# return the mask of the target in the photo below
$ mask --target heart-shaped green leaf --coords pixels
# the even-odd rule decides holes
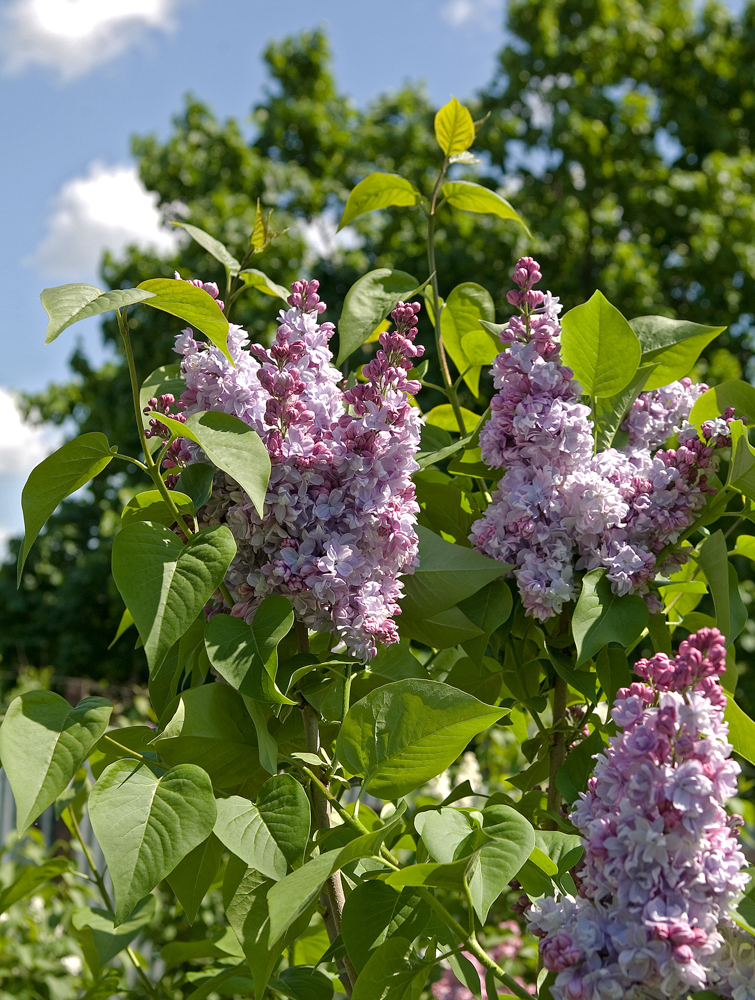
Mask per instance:
[[[160,525],[145,521],[139,521],[128,525],[116,536],[113,546],[112,569],[116,585],[132,615],[143,642],[150,670],[158,666],[170,648],[188,629],[223,579],[236,550],[236,545],[230,530],[224,525],[210,527],[191,537],[185,545],[173,532]]]
[[[338,328],[340,345],[337,362],[338,366],[355,350],[362,345],[385,317],[395,306],[398,301],[410,296],[417,289],[417,281],[413,276],[403,271],[380,268],[361,276],[348,291],[345,298]]]
[[[134,496],[129,500],[121,514],[122,526],[135,522],[149,520],[170,528],[176,521],[175,514],[158,490],[147,490]],[[193,511],[193,505],[190,497],[177,491],[171,491],[172,498],[182,514],[191,515]]]
[[[205,841],[196,847],[184,858],[167,878],[168,882],[182,906],[190,923],[193,923],[202,901],[215,879],[223,856],[223,845],[213,833]]]
[[[597,290],[588,301],[570,310],[563,316],[561,341],[564,362],[572,368],[585,393],[592,397],[617,395],[635,375],[641,359],[642,351],[638,337],[622,314]]]
[[[23,489],[22,502],[25,530],[24,541],[18,555],[18,584],[21,578],[26,558],[40,530],[61,501],[86,484],[107,466],[114,457],[105,435],[98,432],[92,432],[80,436],[65,444],[33,469]]]
[[[0,730],[0,757],[15,798],[18,831],[23,832],[57,797],[67,786],[107,726],[112,710],[111,702],[99,697],[86,697],[74,708],[61,696],[51,691],[35,690],[26,692],[11,702]]]
[[[147,301],[147,305],[180,318],[207,335],[211,341],[226,357],[233,364],[227,344],[229,328],[227,319],[212,296],[206,290],[179,279],[155,278],[141,282],[138,288],[153,293]]]
[[[116,924],[123,922],[140,900],[177,867],[190,852],[209,837],[216,819],[216,808],[210,779],[206,772],[191,763],[178,765],[159,777],[148,767],[132,761],[122,760],[110,765],[101,776],[90,795],[89,812],[93,829],[105,857],[113,884],[116,904]]]
[[[505,710],[483,704],[469,694],[436,681],[410,679],[393,682],[376,689],[352,706],[347,714],[336,743],[338,758],[349,771],[365,778],[364,790],[381,798],[394,799],[402,797],[443,771],[458,757],[470,740],[500,718]]]
[[[310,826],[310,811],[308,799],[301,785],[291,775],[274,775],[260,789],[256,804],[238,796],[218,800],[218,813],[214,833],[231,852],[268,878],[279,880],[285,876],[290,865],[301,861],[308,841]]]
[[[103,291],[93,285],[74,283],[46,289],[40,295],[41,303],[49,317],[45,343],[53,342],[63,330],[79,321],[105,312],[122,308],[138,302],[145,301],[154,296],[150,290],[135,288]]]
[[[648,624],[649,613],[645,601],[637,595],[618,596],[613,593],[604,568],[599,568],[585,574],[580,595],[573,615],[572,626],[574,639],[577,650],[577,667],[594,656],[609,642],[616,642],[625,648],[633,643]]]
[[[255,613],[252,623],[248,625],[243,620],[227,615],[217,615],[207,625],[205,640],[208,655],[213,666],[223,678],[243,695],[266,703],[294,705],[293,701],[281,693],[275,683],[278,661],[277,646],[293,626],[294,617],[290,601],[281,595],[273,595],[264,599]]]
[[[444,344],[460,374],[464,373],[464,380],[474,394],[478,394],[481,365],[490,363],[500,349],[500,342],[481,326],[481,320],[493,321],[495,317],[494,303],[490,294],[483,286],[473,282],[465,282],[455,287],[449,295],[441,315],[441,328]],[[468,429],[472,431],[477,421],[477,417]],[[459,431],[457,426],[448,426],[449,430]]]

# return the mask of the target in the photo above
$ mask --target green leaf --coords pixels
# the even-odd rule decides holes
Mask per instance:
[[[449,295],[441,315],[441,328],[444,345],[460,374],[464,373],[464,380],[474,395],[479,393],[480,366],[489,364],[500,350],[500,343],[480,325],[483,320],[492,321],[495,317],[494,303],[490,294],[483,286],[473,282],[465,282],[455,287]],[[475,417],[468,430],[473,430],[478,418]],[[459,427],[451,426],[446,429],[457,431]]]
[[[263,513],[271,467],[269,453],[256,431],[234,415],[216,411],[204,411],[190,415],[184,423],[159,414],[155,414],[173,433],[175,437],[186,437],[200,445],[212,463],[233,478],[247,494],[261,517]]]
[[[461,891],[465,883],[473,872],[478,860],[478,852],[451,863],[416,863],[407,867],[391,873],[385,881],[387,885],[397,888],[426,886],[450,890]]]
[[[267,895],[270,921],[269,941],[271,945],[284,935],[299,917],[303,915],[317,898],[324,883],[333,873],[349,862],[376,854],[385,838],[402,819],[403,808],[398,810],[385,825],[368,834],[357,837],[341,848],[321,854],[293,872],[271,887]]]
[[[637,336],[621,313],[597,290],[587,302],[568,311],[563,317],[561,343],[564,363],[572,368],[585,393],[591,397],[614,396],[627,386],[634,377],[641,360],[641,348]]]
[[[184,691],[173,704],[170,720],[152,744],[167,764],[195,763],[209,773],[216,786],[222,788],[235,786],[256,774],[259,768],[256,732],[241,696],[227,684],[211,683]]]
[[[174,869],[167,877],[168,882],[184,910],[189,923],[193,923],[202,902],[217,876],[223,854],[223,845],[213,833],[208,838],[193,849]]]
[[[506,200],[494,191],[482,185],[468,181],[454,181],[442,184],[443,195],[450,205],[456,208],[480,214],[494,215],[503,219],[512,220],[521,225],[527,235],[531,238],[532,234],[526,223]]]
[[[291,1000],[331,1000],[334,994],[334,988],[332,980],[316,968],[301,966],[289,966],[271,981],[271,987]]]
[[[203,230],[195,226],[185,223],[173,221],[172,225],[183,228],[193,239],[225,267],[230,274],[234,275],[239,272],[241,265],[225,246],[218,240]]]
[[[411,941],[423,932],[430,918],[429,906],[422,898],[407,890],[399,892],[380,880],[360,882],[347,897],[342,916],[342,935],[349,956],[357,972],[361,972],[370,957],[383,942],[392,936],[399,935]]]
[[[133,288],[103,291],[93,285],[75,283],[44,289],[40,295],[40,301],[49,318],[45,342],[51,344],[64,329],[81,320],[106,312],[119,309],[151,298],[153,293],[147,290]]]
[[[401,611],[414,617],[424,618],[451,607],[476,593],[483,587],[504,574],[511,566],[491,559],[465,546],[451,544],[427,528],[418,525],[417,530],[419,541],[419,566],[414,573],[403,577],[404,595]]]
[[[104,434],[92,432],[80,436],[65,444],[33,469],[23,489],[21,498],[25,530],[23,546],[19,549],[17,581],[19,585],[27,556],[42,527],[61,501],[86,484],[107,467],[114,455]]]
[[[276,684],[276,675],[278,664],[277,646],[293,627],[294,616],[290,601],[281,595],[273,595],[264,599],[255,613],[251,626],[241,619],[226,615],[217,615],[208,623],[205,638],[208,655],[213,666],[223,678],[243,695],[266,703],[294,705],[293,701],[280,692]]]
[[[373,173],[358,183],[350,193],[338,228],[340,230],[358,216],[379,209],[395,206],[400,207],[419,205],[421,197],[419,190],[409,181],[397,174],[385,173]]]
[[[727,703],[724,714],[725,720],[729,728],[729,740],[735,752],[755,765],[755,723],[740,707],[735,701],[732,695],[727,694]]]
[[[453,96],[450,101],[439,109],[435,116],[434,123],[434,128],[436,139],[441,149],[448,157],[466,151],[472,144],[475,137],[475,131],[473,119],[468,109]]]
[[[408,645],[401,643],[395,643],[387,647],[379,648],[378,654],[369,664],[370,672],[389,681],[399,680],[414,677],[427,678],[427,671],[412,653]]]
[[[632,677],[626,654],[622,648],[608,646],[601,650],[596,660],[596,672],[610,709],[613,704],[617,691],[623,687],[629,687],[632,681]]]
[[[676,320],[661,316],[643,316],[629,321],[640,342],[643,362],[653,362],[657,364],[656,370],[650,377],[645,387],[646,391],[663,387],[688,375],[702,351],[711,342],[727,328],[701,325],[684,320]]]
[[[420,786],[447,768],[460,754],[471,739],[502,717],[504,710],[484,704],[466,693],[436,681],[408,679],[391,683],[374,690],[352,706],[347,714],[336,742],[337,757],[349,771],[364,778],[364,790],[380,798],[397,799]]]
[[[699,428],[705,421],[719,417],[729,407],[734,407],[736,417],[747,417],[751,426],[755,420],[755,387],[748,383],[741,380],[727,380],[705,392],[694,405],[689,416],[689,422]]]
[[[130,628],[134,625],[133,617],[129,611],[125,609],[121,617],[116,633],[108,647],[108,650],[112,648],[121,636]]]
[[[70,861],[66,858],[54,858],[37,865],[27,865],[22,867],[20,875],[0,892],[0,914],[4,913],[10,906],[32,894],[38,888],[51,879],[56,878],[70,870]]]
[[[416,498],[421,508],[421,518],[420,523],[431,528],[437,535],[443,533],[446,540],[453,538],[454,542],[467,548],[471,547],[468,538],[472,524],[482,515],[476,498],[472,493],[460,487],[457,483],[449,482],[447,477],[432,470],[426,473],[419,472],[415,477]]]
[[[147,408],[150,398],[158,398],[165,394],[172,394],[177,401],[186,388],[185,380],[181,372],[180,364],[172,364],[158,367],[144,381],[140,389],[140,408],[143,427],[148,430],[151,417],[143,412]],[[162,442],[160,438],[151,438],[147,444],[153,452]]]
[[[102,908],[78,908],[73,911],[71,923],[76,932],[87,962],[94,978],[98,978],[111,960],[128,946],[145,927],[151,922],[155,915],[156,901],[154,896],[149,895],[138,903],[129,918],[116,929],[112,913]]]
[[[374,952],[357,978],[352,995],[352,1000],[419,1000],[432,967],[432,963],[412,964],[407,957],[411,947],[411,941],[401,936],[394,936],[389,938]]]
[[[94,745],[106,729],[112,710],[112,704],[104,698],[90,697],[81,700],[75,708],[59,695],[51,691],[31,690],[17,697],[11,702],[0,729],[0,758],[15,798],[17,830],[21,833],[52,803],[71,781]]]
[[[635,400],[647,387],[646,383],[656,368],[656,364],[640,365],[634,377],[617,395],[595,398],[593,405],[594,434],[596,446],[596,451],[600,452],[613,446],[614,439],[630,407]]]
[[[577,652],[577,667],[598,653],[603,646],[610,642],[615,642],[626,648],[637,639],[648,624],[649,614],[645,601],[637,595],[625,595],[620,597],[612,593],[605,568],[601,567],[584,575],[581,592],[572,618],[572,629]]]
[[[285,876],[290,866],[301,862],[309,838],[310,822],[310,811],[308,799],[301,785],[290,775],[273,775],[260,789],[256,805],[238,796],[217,800],[218,814],[214,832],[226,847],[247,864],[268,878],[279,880]]]
[[[463,642],[463,649],[473,661],[482,661],[490,636],[497,628],[509,619],[513,606],[511,590],[503,580],[494,580],[475,594],[460,603],[459,608],[484,633],[481,637]]]
[[[535,846],[552,862],[556,873],[563,874],[576,864],[583,852],[581,840],[579,836],[558,831],[547,831],[535,830]]]
[[[405,300],[416,291],[418,283],[414,277],[404,271],[379,268],[364,275],[355,282],[347,292],[338,326],[339,336],[339,351],[336,364],[340,366],[353,352],[365,342],[379,324],[392,310],[400,300]]]
[[[187,466],[181,473],[176,487],[191,499],[194,514],[207,503],[211,495],[215,471],[212,466],[201,462],[195,462]]]
[[[402,637],[424,643],[434,649],[448,649],[481,636],[484,632],[468,619],[458,607],[454,607],[427,616],[404,610],[399,620],[399,631]]]
[[[738,588],[738,579],[734,568],[728,561],[727,545],[723,532],[719,529],[706,539],[700,549],[697,559],[698,565],[704,574],[710,588],[716,613],[716,624],[726,639],[727,647],[734,641],[746,622],[747,614],[742,604]]]
[[[224,525],[212,526],[192,536],[185,544],[172,532],[161,525],[140,521],[128,525],[119,532],[113,542],[112,569],[115,583],[133,617],[143,642],[150,670],[155,669],[173,645],[191,625],[223,579],[236,550],[236,545],[230,530]]]
[[[575,801],[579,794],[587,788],[587,782],[594,768],[593,756],[604,749],[604,743],[600,731],[596,728],[587,738],[578,743],[576,747],[569,753],[563,765],[556,775],[556,783],[557,787],[568,803]]]
[[[459,434],[459,427],[451,404],[441,404],[430,410],[424,417],[427,425],[434,426],[444,430]],[[466,432],[473,431],[479,421],[479,415],[461,406],[460,409]]]
[[[158,777],[146,766],[123,759],[109,766],[95,785],[89,799],[89,814],[93,830],[105,857],[113,884],[116,906],[116,923],[122,923],[140,900],[177,867],[190,852],[210,836],[216,817],[216,807],[209,775],[193,764],[180,764]]]
[[[287,304],[291,293],[290,289],[274,282],[266,275],[257,269],[249,268],[239,271],[239,275],[247,286],[255,289],[266,295],[279,298]]]
[[[121,515],[121,522],[124,527],[136,521],[152,521],[169,527],[175,523],[176,519],[175,515],[158,490],[149,490],[138,494],[131,498],[124,508]],[[194,512],[191,497],[177,491],[171,491],[172,497],[180,512],[185,515],[190,515]]]
[[[228,321],[219,307],[215,299],[205,290],[180,279],[155,278],[141,282],[138,288],[154,293],[146,302],[149,306],[175,316],[185,321],[208,336],[210,340],[224,355],[234,365],[227,344],[229,330]]]

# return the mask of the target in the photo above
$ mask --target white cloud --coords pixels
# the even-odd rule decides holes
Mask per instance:
[[[50,67],[57,70],[64,80],[88,73],[94,66],[108,61],[142,38],[149,29],[170,30],[173,26],[172,14],[182,0],[13,0],[4,13],[4,30],[0,31],[6,72],[14,73],[34,64]]]
[[[33,468],[61,444],[63,436],[61,429],[47,425],[37,427],[24,422],[13,394],[4,388],[0,388],[0,476],[16,476],[26,478]]]
[[[359,249],[364,241],[360,234],[350,225],[339,231],[336,217],[331,211],[327,210],[309,221],[301,223],[300,227],[304,241],[311,255],[317,259],[332,259],[339,251]]]
[[[109,166],[95,161],[85,176],[66,182],[58,194],[49,220],[47,233],[31,261],[48,274],[61,278],[86,279],[96,274],[102,253],[106,249],[117,253],[132,244],[164,253],[174,252],[177,242],[177,232],[164,228],[157,206],[158,195],[145,189],[134,167]]]
[[[500,0],[448,0],[441,10],[441,16],[450,24],[456,27],[475,24],[480,26],[500,28],[503,20],[503,5]]]

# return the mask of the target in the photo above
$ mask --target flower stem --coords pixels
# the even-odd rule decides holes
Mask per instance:
[[[565,718],[568,686],[564,679],[557,674],[554,691],[553,720],[553,729],[551,737],[549,780],[547,806],[548,810],[554,812],[558,810],[561,802],[561,796],[556,784],[556,777],[564,762],[566,755],[566,736],[565,732],[557,728]]]

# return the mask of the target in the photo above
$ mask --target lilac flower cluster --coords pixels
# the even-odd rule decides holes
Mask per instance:
[[[280,311],[278,332],[270,349],[252,343],[240,327],[231,324],[228,345],[235,367],[216,348],[198,343],[187,329],[175,341],[186,385],[179,404],[184,414],[208,409],[232,413],[257,430],[267,447],[273,465],[262,518],[236,483],[221,472],[216,473],[212,496],[199,515],[202,525],[225,523],[231,528],[239,548],[225,582],[234,600],[232,614],[250,622],[262,598],[275,592],[290,597],[298,618],[313,629],[332,632],[355,655],[367,659],[376,653],[376,640],[386,645],[398,639],[394,620],[402,590],[399,574],[413,571],[418,544],[414,528],[418,508],[411,480],[420,433],[419,411],[407,401],[420,387],[405,376],[425,349],[414,344],[419,305],[399,303],[392,314],[396,330],[381,334],[378,355],[362,369],[366,382],[344,391],[338,385],[342,375],[332,366],[328,343],[335,327],[318,321],[326,305],[319,300],[317,281],[295,281],[287,310]],[[208,461],[197,447],[184,438],[176,462]]]
[[[685,422],[694,403],[706,386],[693,386],[689,379],[641,395],[624,422],[630,441],[623,449],[610,448],[594,456],[590,409],[580,402],[582,391],[571,370],[560,363],[559,299],[533,288],[543,277],[533,258],[521,258],[514,273],[515,290],[508,292],[509,302],[520,309],[500,334],[505,347],[493,363],[495,387],[499,390],[491,402],[492,415],[480,434],[481,455],[488,464],[506,470],[483,517],[473,525],[470,539],[482,553],[511,564],[526,611],[543,621],[556,613],[575,595],[574,571],[605,567],[614,593],[644,593],[659,568],[656,558],[669,543],[675,542],[713,491],[705,475],[716,468],[715,450],[730,443],[728,427],[734,411],[703,426],[703,439]],[[678,449],[660,448],[673,432],[679,437]]]
[[[543,965],[557,976],[550,990],[555,1000],[618,1000],[622,997],[675,997],[708,987],[735,1000],[755,999],[755,952],[749,947],[748,967],[741,964],[746,935],[740,935],[727,912],[747,881],[737,837],[742,818],[728,816],[723,803],[736,792],[737,764],[729,759],[728,729],[722,716],[726,698],[717,678],[725,671],[726,650],[719,630],[705,628],[683,641],[674,660],[661,653],[634,666],[641,681],[618,692],[611,715],[622,731],[597,758],[595,772],[570,817],[581,832],[585,853],[578,877],[579,897],[543,898],[531,909],[528,917],[531,930],[539,937]]]

